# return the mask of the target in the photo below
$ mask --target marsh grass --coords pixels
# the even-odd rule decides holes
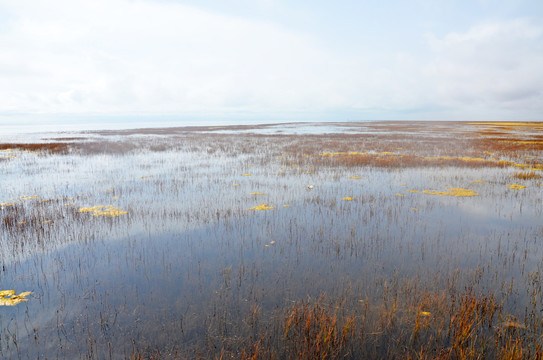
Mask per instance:
[[[533,171],[528,171],[530,172],[515,172],[514,177],[518,179],[525,180],[541,179],[542,177],[542,176]]]
[[[18,146],[6,143],[1,149],[16,149],[17,156],[2,158],[3,187],[0,199],[1,288],[33,292],[25,301],[0,311],[0,357],[23,358],[239,359],[333,358],[490,359],[540,358],[543,335],[541,312],[541,248],[543,210],[539,173],[543,168],[539,125],[379,122],[335,125],[334,132],[290,134],[280,125],[228,128],[186,128],[87,133],[82,138],[54,136],[51,146],[44,141]]]
[[[70,148],[74,145],[69,143],[63,142],[51,142],[49,143],[27,143],[29,144],[21,143],[4,143],[0,144],[0,151],[10,149],[22,151],[38,152],[54,154],[63,154],[68,152]]]

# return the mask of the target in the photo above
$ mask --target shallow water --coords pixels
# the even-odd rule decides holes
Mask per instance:
[[[274,312],[300,299],[317,298],[321,294],[348,299],[348,303],[364,299],[378,305],[383,296],[383,286],[394,282],[417,281],[421,287],[453,293],[469,286],[482,293],[492,293],[503,300],[505,312],[521,317],[531,305],[529,294],[534,281],[540,283],[543,187],[538,179],[525,181],[526,188],[515,190],[505,186],[516,182],[510,168],[463,168],[455,167],[379,168],[368,166],[349,167],[309,162],[284,150],[297,139],[273,138],[274,131],[254,129],[255,135],[229,130],[221,132],[233,147],[220,149],[206,131],[129,137],[91,134],[92,141],[127,142],[126,150],[86,151],[84,146],[67,154],[16,153],[17,157],[0,161],[2,180],[0,203],[14,203],[0,209],[1,216],[14,216],[15,222],[1,224],[0,246],[3,269],[0,275],[1,288],[33,292],[28,301],[14,307],[0,307],[0,354],[5,357],[46,358],[122,358],[148,347],[163,349],[166,358],[175,352],[192,354],[248,335],[257,328],[247,325],[247,315],[255,304],[261,308],[261,323],[273,323]],[[97,205],[112,205],[128,213],[114,218],[96,217],[76,210]],[[480,195],[471,197],[441,196],[410,192],[427,190],[446,191],[447,187],[470,188]],[[289,125],[279,132],[306,133],[305,125]],[[349,132],[350,126],[333,125],[325,128],[344,132]],[[235,151],[244,144],[253,144],[256,151]],[[271,210],[248,210],[260,204],[267,204]],[[39,195],[26,201],[20,196]],[[362,135],[365,124],[356,130]]]

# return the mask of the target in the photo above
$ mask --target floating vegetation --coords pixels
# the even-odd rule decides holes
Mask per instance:
[[[82,213],[91,212],[93,216],[97,216],[114,217],[122,215],[127,214],[127,211],[124,211],[118,208],[111,205],[97,205],[99,206],[89,207],[83,207],[78,210],[79,213]]]
[[[251,174],[249,173],[245,174],[242,174],[242,176],[251,176]]]
[[[12,206],[15,204],[11,203],[0,203],[0,207],[8,206]]]
[[[32,293],[30,292],[23,292],[17,295],[15,291],[13,290],[2,290],[4,291],[0,291],[0,306],[13,306],[25,301],[27,301],[26,297]]]
[[[405,197],[405,195],[400,193],[398,193],[395,194],[396,196]]]
[[[351,176],[348,178],[353,179],[362,179],[362,177],[355,176]]]
[[[355,198],[353,197],[345,197],[343,198],[342,199],[342,200],[349,201],[355,200]]]
[[[29,200],[39,198],[39,195],[24,195],[20,197],[22,200]]]
[[[414,193],[423,193],[433,195],[445,196],[464,197],[478,196],[479,194],[474,192],[473,190],[461,188],[451,188],[447,187],[448,191],[442,191],[426,190],[422,191],[410,190],[407,191]]]
[[[527,187],[523,185],[511,184],[513,185],[505,185],[511,189],[522,189]]]
[[[238,187],[240,185],[238,184],[233,184],[234,187]]]
[[[264,193],[254,192],[252,193],[249,194],[251,195],[266,195]]]
[[[486,183],[486,181],[476,180],[472,181],[470,182],[472,183]]]
[[[251,208],[248,210],[265,210],[274,209],[274,207],[269,206],[266,204],[261,204],[259,205]]]

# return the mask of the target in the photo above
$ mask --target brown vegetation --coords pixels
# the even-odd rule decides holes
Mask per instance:
[[[13,149],[24,151],[40,152],[53,153],[64,153],[68,152],[71,144],[67,143],[62,143],[54,142],[52,143],[8,143],[0,144],[0,150]]]

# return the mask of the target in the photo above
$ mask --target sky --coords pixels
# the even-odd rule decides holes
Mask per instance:
[[[233,123],[247,119],[272,121],[432,120],[543,120],[543,0],[448,0],[329,1],[319,0],[49,0],[0,0],[0,124],[14,125],[18,122],[85,121],[92,119],[179,119],[192,120],[227,119]]]

